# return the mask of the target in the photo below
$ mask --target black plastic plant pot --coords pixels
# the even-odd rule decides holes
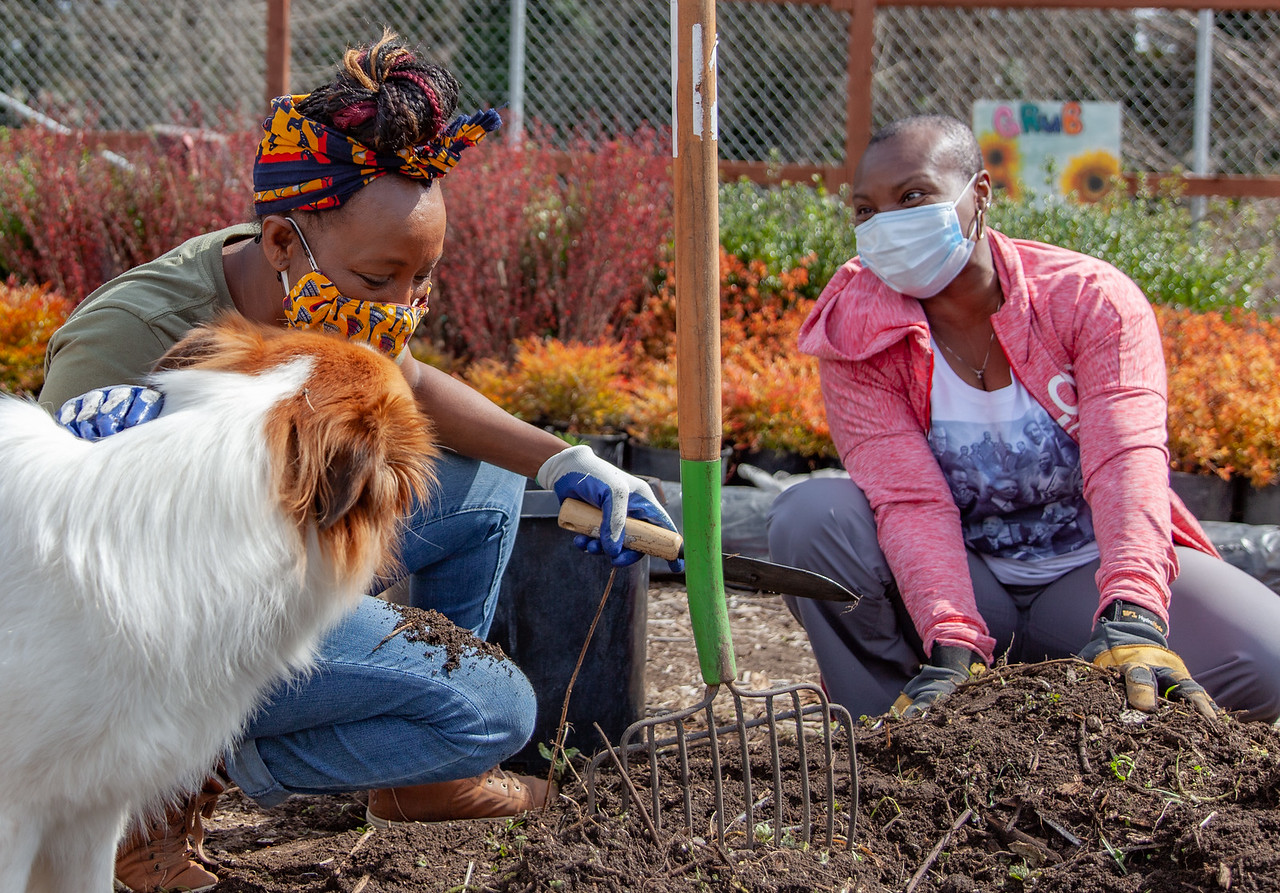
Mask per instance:
[[[537,696],[537,721],[529,744],[507,763],[544,772],[549,765],[537,746],[551,747],[555,739],[564,698],[612,569],[605,557],[585,554],[573,546],[573,534],[557,526],[559,503],[554,492],[530,489],[525,495],[518,535],[503,582],[490,636],[512,658],[529,679]],[[627,726],[644,716],[646,635],[649,560],[647,556],[631,566],[619,569],[573,686],[567,718],[569,728],[564,747],[590,756],[605,746],[593,724],[598,724],[615,745]]]

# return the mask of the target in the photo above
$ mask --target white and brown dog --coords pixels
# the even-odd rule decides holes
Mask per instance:
[[[435,454],[430,428],[395,364],[370,349],[327,336],[269,329],[232,318],[195,331],[165,356],[151,383],[165,394],[161,417],[95,443],[77,439],[32,402],[0,398],[0,892],[57,893],[111,890],[115,849],[128,818],[199,782],[235,737],[271,685],[308,667],[322,634],[348,610],[390,559],[401,519],[430,485],[427,461]]]

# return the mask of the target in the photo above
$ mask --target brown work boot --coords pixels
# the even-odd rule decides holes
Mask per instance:
[[[203,852],[203,830],[201,819],[211,817],[217,800],[230,784],[224,775],[215,772],[204,784],[200,791],[169,807],[161,817],[147,820],[135,826],[121,843],[117,851],[115,870],[116,889],[130,893],[169,893],[175,891],[194,893],[212,890],[219,878],[203,866],[214,864]]]
[[[544,779],[510,773],[496,767],[476,777],[453,781],[375,790],[369,793],[366,819],[373,827],[384,830],[394,824],[413,822],[437,822],[465,819],[485,819],[512,816],[544,805],[555,796],[557,790]]]

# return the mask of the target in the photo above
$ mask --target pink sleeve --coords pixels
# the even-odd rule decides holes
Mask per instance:
[[[1133,282],[1117,271],[1107,270],[1082,285],[1079,306],[1086,311],[1077,317],[1072,354],[1079,406],[1079,439],[1086,500],[1090,503],[1101,560],[1097,581],[1101,596],[1099,612],[1112,601],[1122,599],[1145,607],[1168,619],[1169,584],[1179,570],[1174,552],[1168,479],[1166,371],[1158,326],[1147,299]]]

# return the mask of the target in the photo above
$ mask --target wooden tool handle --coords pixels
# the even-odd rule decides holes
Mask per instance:
[[[628,517],[624,527],[624,544],[627,548],[668,560],[674,560],[680,557],[682,539],[679,533],[651,523]],[[569,498],[563,501],[558,516],[558,525],[568,530],[594,537],[600,536],[602,513],[600,509],[580,500]]]

